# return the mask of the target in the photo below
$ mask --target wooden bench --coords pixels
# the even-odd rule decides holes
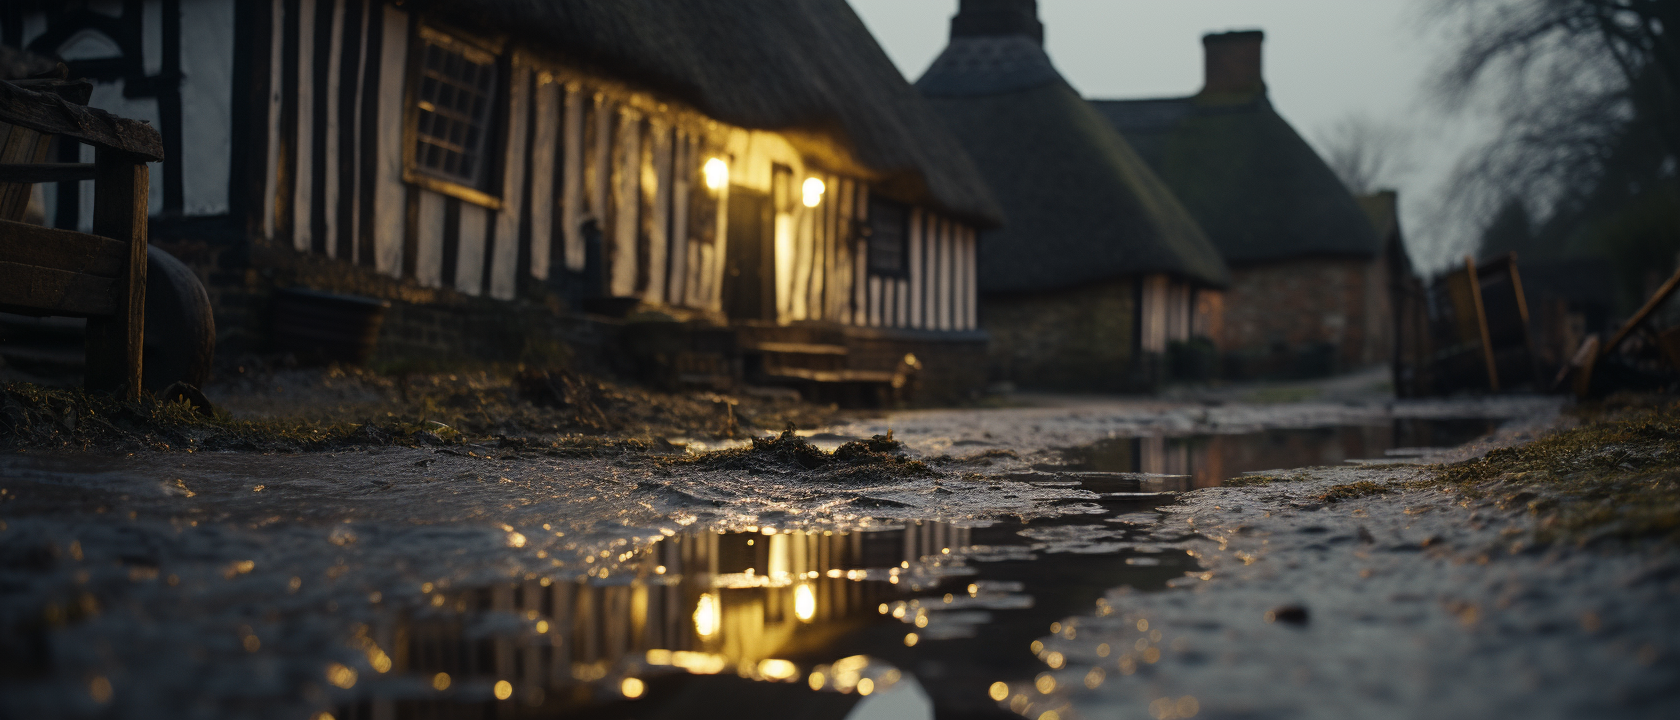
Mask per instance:
[[[85,385],[90,389],[113,392],[130,399],[140,397],[147,258],[148,163],[163,160],[161,135],[148,125],[84,106],[91,88],[86,82],[38,80],[0,82],[0,311],[37,316],[67,316],[88,318]],[[46,228],[22,222],[34,183],[94,180],[93,234]],[[53,136],[94,146],[95,163],[44,163]]]

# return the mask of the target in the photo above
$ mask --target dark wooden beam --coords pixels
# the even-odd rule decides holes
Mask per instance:
[[[114,290],[117,283],[114,279],[0,260],[0,307],[7,307],[33,314],[44,313],[55,315],[84,317],[97,316],[109,316],[114,310]]]
[[[93,233],[125,243],[128,252],[126,265],[114,288],[112,314],[108,317],[89,319],[87,330],[87,361],[86,384],[89,389],[112,391],[131,399],[139,398],[141,386],[147,259],[146,255],[147,239],[148,170],[139,157],[100,147],[96,154],[96,171]]]
[[[157,162],[164,159],[162,140],[157,130],[142,122],[118,117],[99,109],[73,104],[56,94],[31,91],[0,79],[0,120],[45,133],[69,138],[104,148],[117,150],[139,157],[142,162]]]
[[[127,246],[114,239],[66,230],[47,228],[31,224],[0,219],[0,262],[115,279],[121,272],[127,253]]]
[[[161,0],[161,70],[155,90],[164,152],[162,185],[163,195],[162,211],[165,215],[178,216],[184,212],[184,164],[182,156],[183,136],[183,110],[180,86],[182,78],[181,63],[181,23],[180,0]]]

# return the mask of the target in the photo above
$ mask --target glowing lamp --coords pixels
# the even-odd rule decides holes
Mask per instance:
[[[803,204],[809,208],[814,208],[819,205],[826,190],[826,187],[823,181],[815,177],[811,177],[806,180],[803,185]]]
[[[722,190],[727,184],[729,180],[729,167],[722,159],[713,157],[707,160],[703,167],[703,172],[706,186],[711,190],[716,191]]]

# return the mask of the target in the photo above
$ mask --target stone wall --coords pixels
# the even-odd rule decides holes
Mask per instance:
[[[993,381],[1006,381],[1022,388],[1067,391],[1123,392],[1152,390],[1159,384],[1161,368],[1159,355],[1137,353],[1137,285],[1135,279],[1122,279],[1043,293],[982,296],[981,303],[982,326],[991,336],[987,361]]]
[[[1232,379],[1310,377],[1342,372],[1389,361],[1393,332],[1385,260],[1366,258],[1311,258],[1232,269],[1232,287],[1225,293],[1223,331],[1217,341],[1223,357],[1223,376]]]

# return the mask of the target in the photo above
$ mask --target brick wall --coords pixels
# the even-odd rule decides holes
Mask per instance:
[[[1234,379],[1319,376],[1388,362],[1392,345],[1392,321],[1384,259],[1310,258],[1232,269],[1232,285],[1225,294],[1223,328],[1217,344],[1224,355],[1224,376]]]
[[[1022,388],[1070,391],[1125,392],[1151,389],[1158,384],[1161,363],[1158,354],[1142,355],[1136,351],[1137,287],[1135,279],[1122,279],[1043,293],[984,296],[981,300],[981,325],[991,336],[987,360],[993,381],[1009,381]]]

